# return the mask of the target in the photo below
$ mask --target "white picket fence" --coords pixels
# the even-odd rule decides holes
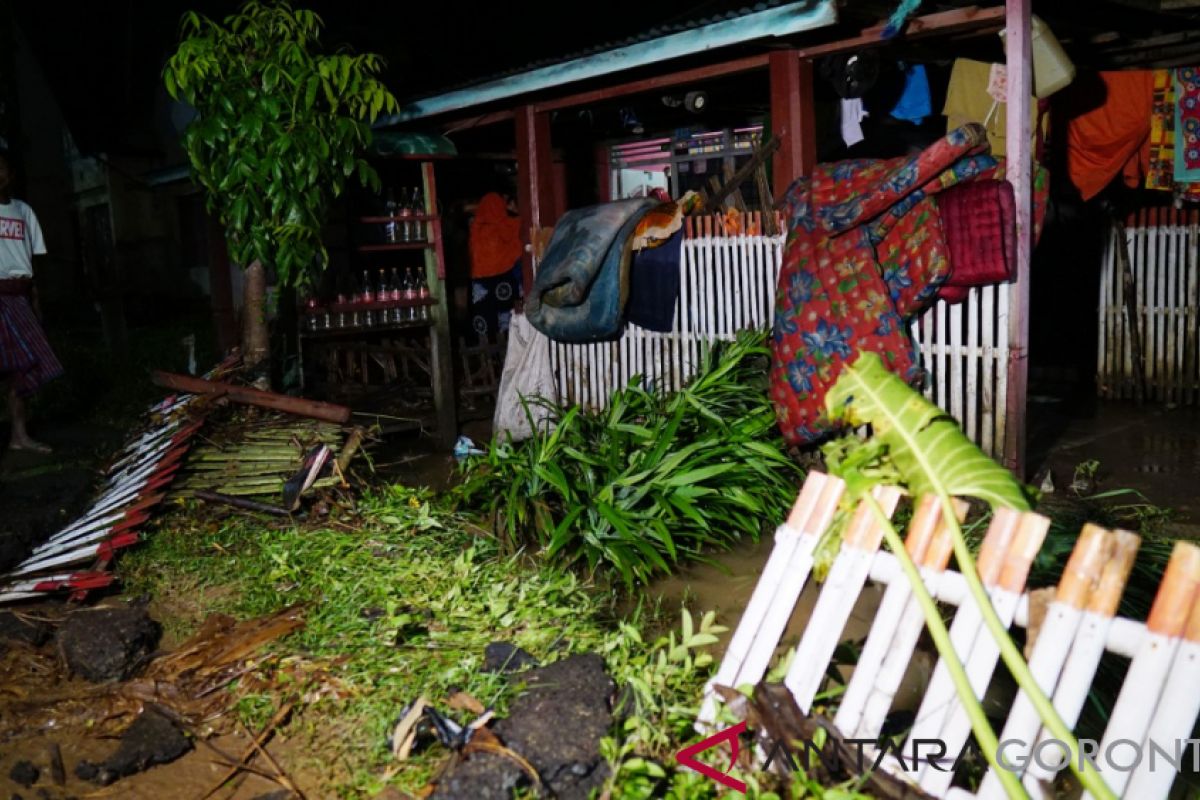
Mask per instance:
[[[560,400],[598,410],[606,407],[612,392],[626,385],[633,376],[642,374],[647,384],[663,392],[677,391],[693,376],[705,342],[733,339],[739,330],[770,328],[773,320],[775,287],[782,262],[783,236],[743,235],[719,235],[710,218],[692,220],[681,248],[680,289],[672,332],[652,332],[630,323],[618,341],[587,344],[551,343],[551,360],[558,382]]]
[[[1179,773],[1169,760],[1182,764],[1200,705],[1200,546],[1177,542],[1146,623],[1115,614],[1141,540],[1136,534],[1084,525],[1044,616],[1028,664],[1038,688],[1050,699],[1068,729],[1076,727],[1105,652],[1131,659],[1094,759],[1113,795],[1131,800],[1165,800]],[[886,587],[845,689],[838,698],[834,727],[846,739],[878,742],[926,623],[924,615],[897,557],[881,548],[883,529],[864,502],[859,504],[842,535],[842,544],[792,655],[784,683],[801,712],[811,712],[851,614],[869,580]],[[840,479],[811,471],[788,518],[777,529],[774,548],[708,687],[696,727],[703,733],[719,727],[720,687],[757,686],[767,673],[813,569],[816,544],[831,525],[846,487]],[[950,531],[936,497],[916,499],[905,544],[930,595],[955,609],[948,636],[975,696],[982,700],[1001,662],[999,644],[991,635],[961,573],[948,569],[952,548]],[[868,765],[879,755],[882,769],[938,798],[999,800],[1006,796],[999,774],[991,769],[975,792],[952,786],[955,770],[915,759],[935,755],[932,745],[939,742],[948,761],[956,758],[971,737],[971,726],[945,663],[939,660],[929,680],[905,743],[899,749],[866,747]],[[979,575],[1002,625],[1029,628],[1032,602],[1024,584],[1051,522],[1041,515],[998,509],[976,556]],[[1022,690],[1010,705],[998,739],[1006,743],[1004,757],[1032,799],[1045,800],[1060,796],[1056,779],[1064,767],[1061,748]],[[901,496],[896,487],[877,487],[872,495],[889,517]],[[967,512],[965,502],[955,509],[960,518]],[[1132,766],[1131,747],[1141,756]]]
[[[593,409],[604,409],[612,393],[639,374],[660,391],[677,391],[694,374],[703,342],[733,338],[740,329],[769,329],[773,322],[776,286],[782,263],[784,236],[726,235],[708,218],[702,218],[687,227],[680,264],[681,282],[673,332],[652,332],[630,324],[618,341],[588,344],[551,343],[551,355],[560,401]],[[998,458],[1003,451],[1007,378],[1009,286],[976,287],[961,305],[939,302],[911,326],[929,377],[925,395],[952,414],[984,452]]]
[[[1200,386],[1200,366],[1197,352],[1200,342],[1200,211],[1179,211],[1172,208],[1142,209],[1126,221],[1125,243],[1134,280],[1136,314],[1145,369],[1145,398],[1168,403],[1191,404],[1197,402]],[[1100,397],[1116,399],[1134,398],[1134,374],[1132,338],[1126,313],[1126,301],[1115,232],[1106,237],[1101,269],[1097,363],[1097,386]]]
[[[911,332],[920,352],[922,363],[929,374],[925,392],[926,396],[954,417],[968,436],[987,454],[999,459],[1004,452],[1009,344],[1008,328],[1010,285],[1003,284],[972,288],[963,303],[953,305],[940,300],[912,325]]]

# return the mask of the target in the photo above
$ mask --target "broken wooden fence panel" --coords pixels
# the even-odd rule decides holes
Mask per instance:
[[[1170,743],[1186,740],[1200,712],[1200,557],[1200,546],[1178,542],[1146,624],[1115,616],[1140,540],[1135,534],[1087,525],[1080,534],[1029,656],[1031,673],[1070,729],[1076,724],[1103,653],[1110,652],[1133,659],[1100,746],[1101,754],[1122,738],[1143,748]],[[861,505],[852,519],[783,684],[801,710],[810,710],[853,606],[868,579],[887,588],[833,722],[843,738],[877,739],[923,628],[925,620],[896,557],[878,549],[880,533]],[[808,476],[789,518],[776,532],[776,544],[718,670],[706,689],[696,728],[709,732],[719,715],[717,686],[756,685],[766,672],[812,568],[814,547],[831,524],[845,487],[840,480],[814,472]],[[977,698],[982,699],[999,661],[999,645],[986,628],[962,575],[946,568],[951,552],[950,534],[935,497],[919,499],[904,543],[930,593],[937,601],[958,607],[948,633]],[[1034,513],[996,510],[977,559],[980,576],[1001,622],[1027,628],[1030,614],[1025,582],[1048,528],[1048,520]],[[1019,692],[1006,718],[1000,739],[1022,742],[1005,754],[1034,798],[1052,798],[1060,748],[1043,746],[1050,738],[1027,695]],[[944,664],[938,661],[902,753],[910,754],[919,739],[940,741],[952,758],[966,745],[971,728]],[[892,754],[882,754],[880,767],[934,796],[949,798],[995,798],[1004,796],[997,774],[986,774],[977,794],[950,785],[955,773],[929,764],[905,765]],[[1100,768],[1102,776],[1117,795],[1134,800],[1166,799],[1176,773],[1152,768],[1146,758],[1130,771]],[[876,494],[889,515],[897,498]],[[1040,758],[1023,758],[1034,750]]]

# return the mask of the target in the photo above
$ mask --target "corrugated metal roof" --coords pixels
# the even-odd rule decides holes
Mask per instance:
[[[734,0],[728,2],[718,1],[701,4],[660,23],[633,33],[623,38],[610,40],[558,56],[530,61],[521,65],[442,88],[442,92],[464,88],[540,68],[592,55],[686,31],[723,21],[731,20],[771,8],[787,5],[795,0],[766,0],[750,5]]]
[[[427,91],[403,105],[401,113],[380,121],[383,126],[496,101],[691,55],[708,50],[781,36],[833,24],[837,17],[832,0],[764,0],[754,5],[735,4],[722,0],[704,5],[710,13],[674,16],[621,39],[610,40],[561,56],[530,61],[517,68],[498,71],[433,92]],[[552,21],[540,18],[539,25],[546,26]]]

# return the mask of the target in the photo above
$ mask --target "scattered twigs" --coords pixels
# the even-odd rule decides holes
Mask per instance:
[[[286,789],[294,793],[299,800],[304,800],[304,795],[282,768],[274,757],[256,739],[252,738],[251,742],[256,752],[262,756],[271,767],[275,774],[274,780]],[[239,721],[237,726],[245,735],[250,736],[250,731]]]
[[[198,800],[207,800],[223,787],[226,783],[244,769],[251,758],[271,736],[275,730],[290,714],[295,704],[295,700],[289,700],[280,707],[256,737],[252,737],[251,743],[245,748],[237,759],[235,764],[229,768],[216,784],[198,798]]]

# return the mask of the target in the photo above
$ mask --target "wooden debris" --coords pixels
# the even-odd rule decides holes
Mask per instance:
[[[756,687],[750,703],[749,726],[765,736],[764,748],[768,753],[780,748],[806,766],[808,776],[824,785],[832,785],[848,778],[864,777],[866,793],[883,800],[932,800],[931,796],[883,770],[866,770],[864,775],[860,771],[860,752],[846,742],[832,721],[818,715],[805,715],[799,708],[786,685],[760,682]],[[789,773],[793,763],[790,758],[777,757],[771,762]],[[815,742],[820,740],[817,731],[823,731],[824,744],[819,750],[819,757],[808,757],[816,752]],[[870,766],[868,757],[865,766]]]
[[[161,371],[153,371],[152,380],[156,385],[178,391],[223,396],[232,401],[339,424],[346,424],[350,421],[351,409],[345,406],[284,395],[232,384]]]
[[[197,499],[224,504],[244,510],[284,516],[289,516],[289,511],[281,507],[240,497],[223,494],[206,490],[198,490],[193,494]]]

